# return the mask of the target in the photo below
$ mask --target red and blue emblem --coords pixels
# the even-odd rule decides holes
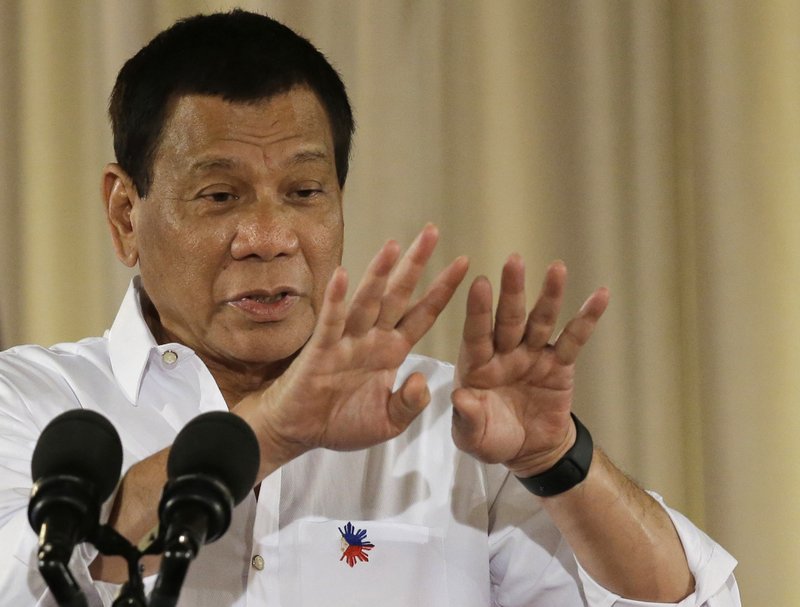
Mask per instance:
[[[368,552],[375,546],[367,539],[367,530],[355,529],[350,521],[343,528],[338,528],[343,541],[343,549],[340,561],[344,561],[352,568],[359,562],[369,562]]]

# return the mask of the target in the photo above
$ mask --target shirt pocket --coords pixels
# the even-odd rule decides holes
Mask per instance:
[[[280,577],[282,604],[300,607],[351,607],[363,605],[380,605],[384,607],[422,607],[448,605],[443,533],[439,529],[399,523],[351,520],[325,520],[321,521],[297,521],[292,526],[288,542],[281,542]]]

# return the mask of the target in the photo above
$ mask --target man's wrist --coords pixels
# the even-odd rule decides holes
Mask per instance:
[[[591,464],[593,453],[593,443],[591,435],[575,415],[571,414],[576,430],[576,438],[571,448],[548,470],[530,477],[517,477],[524,486],[532,493],[541,497],[548,497],[560,494],[576,486],[586,478]]]
[[[290,445],[275,432],[270,423],[261,410],[261,402],[258,395],[249,395],[232,408],[231,412],[243,418],[253,430],[258,440],[260,453],[260,464],[255,483],[260,483],[264,478],[305,451],[297,445]]]

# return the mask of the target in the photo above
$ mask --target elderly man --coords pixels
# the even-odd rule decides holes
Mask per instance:
[[[202,411],[230,410],[250,424],[260,444],[260,467],[254,490],[236,509],[227,535],[202,549],[185,582],[180,605],[350,606],[354,605],[547,606],[672,604],[717,607],[739,605],[732,557],[687,521],[626,479],[591,442],[590,434],[571,413],[574,363],[607,305],[607,291],[597,290],[555,340],[553,335],[566,278],[563,264],[550,265],[534,308],[526,312],[523,261],[512,254],[503,269],[496,313],[488,280],[478,277],[469,290],[462,346],[455,367],[409,353],[447,304],[468,269],[463,257],[443,269],[417,301],[411,298],[439,238],[435,226],[427,225],[403,255],[393,240],[383,245],[346,303],[348,276],[340,264],[343,235],[342,202],[353,122],[345,90],[336,72],[310,43],[268,17],[238,11],[183,20],[157,36],[121,69],[110,103],[117,163],[106,166],[103,179],[108,221],[118,258],[139,270],[107,335],[51,348],[19,347],[0,355],[0,601],[4,605],[50,605],[53,601],[35,569],[36,539],[25,520],[31,453],[42,427],[59,412],[74,408],[95,409],[110,419],[121,435],[126,473],[104,511],[109,523],[135,543],[155,525],[169,447],[179,429]],[[70,565],[91,602],[109,605],[126,574],[125,563],[81,545]],[[158,556],[144,562],[148,576],[158,571]]]

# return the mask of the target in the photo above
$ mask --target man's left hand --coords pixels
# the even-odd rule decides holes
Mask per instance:
[[[478,277],[470,287],[462,343],[456,368],[456,387],[453,393],[453,438],[459,448],[488,463],[503,463],[519,477],[528,477],[541,473],[553,466],[574,443],[575,431],[570,415],[572,405],[574,369],[578,355],[591,336],[599,319],[607,307],[609,296],[607,289],[601,287],[591,295],[555,340],[551,342],[562,303],[567,269],[561,261],[549,265],[540,295],[530,313],[526,313],[524,270],[522,259],[517,255],[511,255],[503,268],[497,311],[493,318],[491,283],[484,277]]]

